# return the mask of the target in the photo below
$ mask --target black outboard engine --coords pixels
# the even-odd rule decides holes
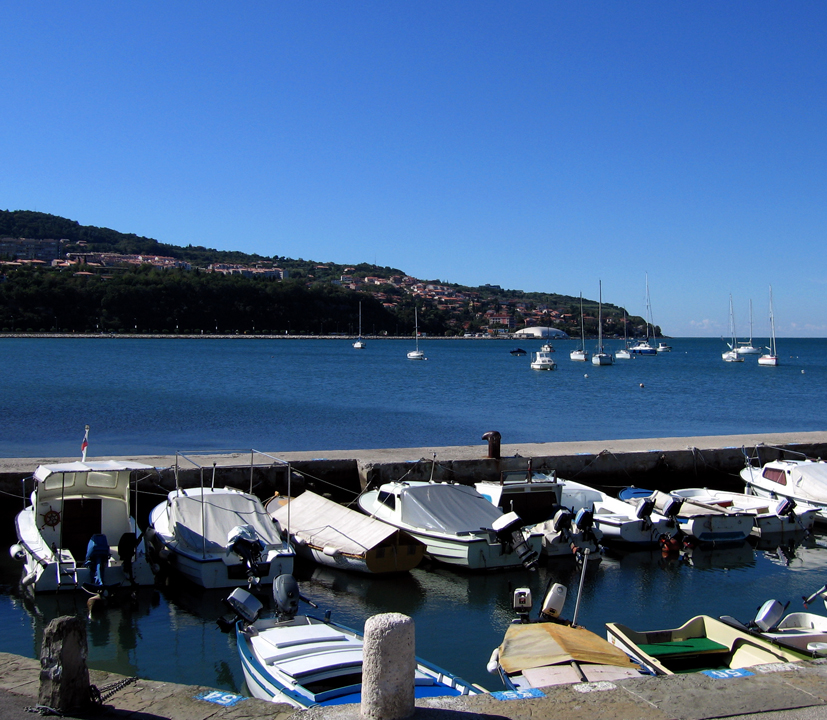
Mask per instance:
[[[258,566],[262,559],[261,555],[265,547],[264,543],[260,540],[254,528],[249,525],[241,525],[233,528],[228,535],[227,542],[228,551],[237,555],[245,565],[249,585],[259,584],[261,575],[261,571]]]
[[[307,603],[313,608],[317,608],[318,606],[300,594],[298,583],[292,575],[287,574],[276,577],[273,584],[273,598],[275,605],[275,611],[279,621],[291,620],[296,616],[300,600]]]
[[[654,511],[655,505],[654,499],[647,497],[641,499],[637,506],[635,514],[637,518],[644,521],[644,525],[647,529],[652,526],[651,517],[652,512]]]
[[[522,530],[523,521],[516,513],[510,512],[501,516],[492,524],[492,528],[500,542],[507,546],[510,551],[515,552],[523,565],[530,570],[536,569],[538,554],[530,547]]]

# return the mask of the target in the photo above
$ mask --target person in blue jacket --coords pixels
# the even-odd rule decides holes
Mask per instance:
[[[93,578],[95,586],[104,586],[105,569],[110,555],[110,551],[107,538],[103,533],[96,533],[90,540],[87,547],[86,561],[86,565],[90,570],[90,574]]]

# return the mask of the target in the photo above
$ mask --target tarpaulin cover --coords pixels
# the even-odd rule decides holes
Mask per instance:
[[[401,503],[401,516],[404,523],[413,527],[450,534],[469,532],[479,532],[481,528],[490,529],[495,521],[502,516],[502,511],[497,508],[473,488],[463,485],[441,484],[420,485],[404,488]]]
[[[283,543],[275,525],[257,498],[243,493],[231,493],[221,492],[211,493],[207,491],[204,495],[203,510],[204,516],[203,526],[205,530],[202,536],[202,502],[200,496],[191,497],[180,495],[174,497],[169,508],[171,524],[177,541],[199,552],[204,548],[203,537],[207,537],[206,552],[211,553],[226,552],[228,534],[235,527],[241,525],[249,525],[254,528],[259,538],[269,547],[278,547]]]
[[[581,627],[574,627],[551,623],[531,623],[509,625],[499,651],[499,663],[508,675],[528,669],[570,662],[574,660],[579,662],[627,667],[633,667],[634,663],[624,652],[596,634]]]

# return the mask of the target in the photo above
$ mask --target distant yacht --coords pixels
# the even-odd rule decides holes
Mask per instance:
[[[613,358],[611,354],[604,352],[604,349],[602,339],[602,281],[600,281],[599,300],[598,325],[598,352],[592,356],[592,364],[600,366],[603,365],[613,365]]]
[[[753,346],[753,319],[752,300],[750,299],[749,307],[750,309],[750,338],[748,342],[744,341],[739,341],[735,350],[739,355],[754,354],[760,354],[761,350],[760,348]]]
[[[726,362],[743,362],[744,358],[735,350],[737,346],[732,296],[730,293],[730,331],[732,338],[731,342],[728,345],[730,349],[722,353],[722,359]]]
[[[416,306],[415,308],[415,330],[416,346],[415,350],[411,351],[407,353],[407,358],[413,360],[425,360],[427,359],[424,354],[424,352],[419,349],[418,342],[419,337],[418,324],[418,314]]]
[[[580,312],[581,334],[581,344],[579,348],[570,353],[570,359],[574,361],[588,361],[588,354],[585,348],[585,337],[583,313],[582,291],[580,297]]]

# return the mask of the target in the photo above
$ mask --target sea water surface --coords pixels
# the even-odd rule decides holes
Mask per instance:
[[[755,355],[738,364],[723,363],[721,340],[674,339],[672,353],[599,367],[568,360],[574,341],[556,342],[558,371],[530,371],[528,357],[510,356],[516,341],[421,340],[429,361],[412,363],[404,357],[412,342],[369,339],[366,351],[353,350],[348,340],[0,340],[0,361],[8,380],[0,397],[0,454],[8,457],[77,456],[84,424],[90,424],[90,456],[223,448],[283,451],[484,444],[481,434],[499,429],[505,442],[522,442],[824,430],[827,369],[827,340],[779,340],[780,367],[758,367]],[[663,557],[658,551],[606,556],[586,574],[577,622],[602,635],[604,622],[617,621],[641,630],[675,627],[696,614],[729,614],[747,621],[769,597],[791,602],[789,611],[802,609],[801,598],[823,585],[827,558],[827,539],[817,534],[797,543],[787,538],[755,548],[750,545]],[[296,566],[303,593],[340,622],[361,629],[369,615],[395,610],[414,617],[418,655],[492,690],[502,689],[498,679],[485,673],[486,662],[513,617],[509,604],[515,587],[531,587],[537,606],[548,582],[563,582],[570,590],[563,616],[572,617],[581,571],[569,560],[543,564],[539,570],[466,575],[440,566],[424,566],[402,577],[376,579],[310,566]],[[135,603],[124,602],[87,621],[91,667],[148,678],[245,692],[233,635],[221,634],[216,624],[226,591],[204,591],[182,582],[140,591]],[[44,625],[58,614],[86,614],[85,596],[38,596],[33,603],[18,595],[19,568],[4,550],[0,557],[0,650],[37,658]],[[1,533],[8,543],[15,541],[12,527]],[[530,352],[540,344],[519,341]]]
[[[91,425],[89,455],[170,454],[183,450],[254,449],[271,452],[481,444],[482,433],[499,430],[503,443],[515,443],[823,430],[827,381],[827,339],[779,340],[780,367],[758,367],[757,356],[747,356],[745,363],[724,363],[720,354],[727,346],[718,339],[673,339],[673,352],[618,361],[612,366],[598,367],[568,360],[576,341],[556,341],[557,371],[531,371],[530,355],[515,357],[508,352],[520,345],[529,352],[539,348],[538,340],[420,340],[429,360],[421,362],[406,359],[411,341],[369,339],[366,350],[354,350],[350,340],[184,339],[0,339],[0,365],[7,380],[0,398],[0,457],[72,456],[78,453],[84,425]],[[610,352],[621,345],[616,340],[606,344]]]

